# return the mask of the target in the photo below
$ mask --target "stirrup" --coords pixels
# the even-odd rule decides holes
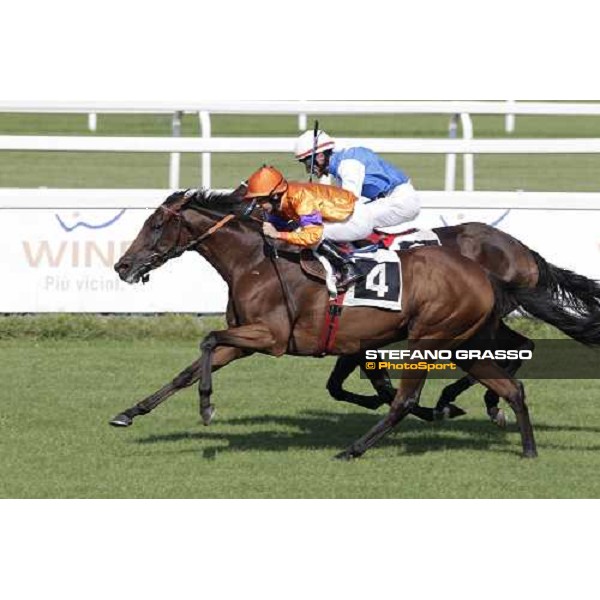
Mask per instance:
[[[355,265],[349,266],[347,263],[339,272],[339,279],[338,286],[341,288],[348,288],[355,283],[360,280],[363,276],[354,266]],[[345,274],[344,271],[348,271]]]

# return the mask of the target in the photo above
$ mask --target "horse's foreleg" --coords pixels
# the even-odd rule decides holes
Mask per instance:
[[[147,414],[153,410],[159,405],[180,390],[192,385],[200,378],[201,368],[201,360],[199,359],[193,363],[181,372],[170,382],[132,407],[124,411],[112,419],[109,423],[116,427],[126,427],[131,425],[135,417]],[[221,355],[214,370],[241,356],[241,352],[237,352],[236,349],[228,348],[222,350],[227,352],[229,356]]]
[[[378,394],[374,396],[368,396],[354,393],[348,391],[343,388],[343,384],[348,377],[359,365],[362,367],[362,354],[352,354],[354,355],[339,356],[327,383],[327,390],[335,400],[351,403],[371,410],[375,410],[385,403],[391,403],[395,395],[395,390],[392,385],[386,372],[382,374],[367,370],[362,369],[371,382]]]
[[[437,418],[452,418],[466,414],[463,410],[453,405],[458,396],[477,383],[477,380],[467,375],[456,381],[444,387],[437,403],[434,409]]]
[[[108,422],[112,425],[118,427],[126,427],[131,425],[134,418],[140,415],[144,415],[150,412],[160,404],[179,390],[189,386],[198,380],[200,372],[200,360],[197,360],[182,371],[170,382],[157,391],[135,405],[119,414]]]
[[[327,383],[327,390],[334,399],[350,403],[372,410],[376,410],[384,404],[391,405],[396,395],[396,389],[393,385],[387,369],[367,370],[364,365],[363,355],[359,353],[354,355],[340,356],[337,361]],[[377,396],[366,396],[347,391],[343,387],[343,383],[359,365],[377,393]],[[422,420],[429,422],[436,420],[436,409],[414,405],[412,414]],[[449,419],[466,413],[459,408],[451,407],[451,412]]]
[[[263,324],[254,324],[242,326],[220,331],[214,331],[207,335],[201,343],[200,374],[201,379],[199,387],[200,405],[200,413],[204,424],[209,426],[214,414],[214,407],[210,402],[212,391],[212,372],[221,366],[220,361],[225,350],[234,351],[240,355],[250,352],[259,351],[268,352],[276,354],[283,354],[285,350],[284,344],[279,352],[275,352],[277,341],[269,327]]]

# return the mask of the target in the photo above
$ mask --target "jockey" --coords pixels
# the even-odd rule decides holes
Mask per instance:
[[[333,266],[340,274],[340,287],[347,287],[361,277],[352,260],[337,247],[334,242],[350,242],[365,239],[372,231],[372,220],[370,214],[363,205],[357,204],[358,199],[352,192],[331,186],[310,183],[288,182],[280,171],[272,167],[263,166],[248,179],[245,199],[255,201],[268,213],[268,221],[263,224],[263,232],[268,237],[281,240],[287,243],[314,249],[329,260]]]
[[[324,131],[318,130],[316,141],[313,131],[307,131],[298,138],[295,151],[296,158],[305,165],[308,174],[313,166],[313,174],[320,178],[331,175],[336,184],[358,196],[362,204],[367,204],[373,216],[374,228],[394,227],[415,219],[420,213],[420,201],[407,175],[381,158],[370,149],[359,147],[335,150],[335,141]],[[314,152],[314,162],[312,158]]]

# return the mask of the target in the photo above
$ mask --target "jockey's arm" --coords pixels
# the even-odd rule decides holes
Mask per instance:
[[[290,244],[306,247],[312,247],[317,245],[321,242],[324,230],[320,213],[313,213],[310,217],[312,221],[303,220],[303,217],[300,217],[300,228],[293,232],[279,232],[278,238]]]
[[[323,219],[318,204],[315,200],[314,195],[305,191],[297,196],[293,202],[293,209],[296,216],[295,220],[298,226],[297,230],[290,232],[279,232],[279,238],[288,243],[300,246],[311,247],[319,244],[322,239],[324,229],[323,226]]]
[[[360,161],[353,159],[347,159],[341,161],[338,168],[338,174],[341,181],[341,187],[353,193],[358,198],[360,198],[362,194],[362,190],[365,177],[365,166]]]
[[[266,234],[281,240],[289,244],[306,247],[316,247],[322,242],[324,233],[323,214],[327,215],[325,220],[342,221],[349,217],[353,210],[356,198],[351,192],[334,191],[339,188],[325,186],[311,186],[307,185],[294,190],[294,194],[287,198],[283,211],[286,216],[292,216],[295,227],[293,231],[283,231],[277,226],[278,231],[271,230],[271,232],[265,231]]]

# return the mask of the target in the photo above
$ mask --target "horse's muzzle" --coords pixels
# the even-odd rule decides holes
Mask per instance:
[[[146,273],[150,270],[143,265],[135,266],[133,263],[126,259],[122,259],[115,264],[114,268],[121,280],[129,284],[134,284],[140,281],[141,278],[147,277]]]
[[[157,253],[148,257],[142,262],[138,260],[133,260],[127,257],[123,257],[115,264],[114,269],[122,280],[129,284],[134,284],[139,282],[146,283],[150,280],[148,273],[165,263],[165,257]]]

